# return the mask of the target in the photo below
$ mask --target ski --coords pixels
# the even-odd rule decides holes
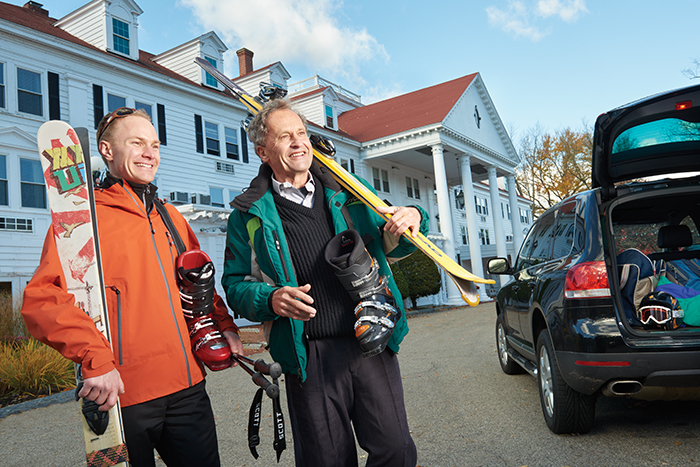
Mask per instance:
[[[459,290],[464,301],[471,306],[479,305],[480,298],[475,284],[495,284],[494,280],[481,278],[466,270],[443,252],[425,236],[420,233],[414,238],[408,230],[404,236],[438,265],[455,284]],[[313,156],[319,164],[327,168],[338,182],[381,217],[387,221],[391,216],[378,212],[376,207],[384,207],[388,205],[334,160],[335,150],[331,141],[326,138],[311,134],[313,145]],[[201,58],[196,58],[195,62],[225,87],[254,115],[263,107],[262,99],[256,99],[227,77],[207,61]]]
[[[75,298],[75,304],[91,317],[97,328],[109,340],[109,326],[104,295],[104,287],[100,257],[89,154],[89,138],[86,129],[78,128],[81,138],[71,126],[61,121],[48,121],[41,126],[37,135],[37,143],[45,179],[55,240],[68,290]],[[94,402],[82,401],[82,421],[86,450],[87,467],[100,466],[128,466],[128,454],[124,440],[121,413],[119,403],[108,412],[106,419]],[[79,368],[76,372],[78,385],[82,384]]]

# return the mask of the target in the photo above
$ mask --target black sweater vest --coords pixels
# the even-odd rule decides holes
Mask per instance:
[[[313,306],[316,310],[316,316],[304,324],[308,338],[323,338],[347,336],[354,336],[354,324],[355,320],[353,312],[355,305],[329,265],[325,262],[324,253],[326,245],[335,234],[330,211],[325,207],[326,202],[322,187],[318,184],[314,196],[314,206],[310,208],[285,199],[273,191],[274,198],[283,226],[297,280],[299,285],[312,284],[308,294],[314,298]]]

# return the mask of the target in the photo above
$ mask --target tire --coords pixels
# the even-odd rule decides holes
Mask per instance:
[[[503,372],[509,375],[521,374],[525,371],[517,362],[512,359],[508,353],[509,346],[506,337],[507,335],[505,326],[503,322],[502,314],[499,314],[497,318],[496,329],[496,339],[498,359]]]
[[[583,394],[576,391],[566,384],[559,370],[548,330],[544,329],[540,334],[537,342],[537,364],[538,374],[537,379],[540,398],[543,413],[546,423],[550,430],[556,434],[569,434],[573,433],[582,434],[590,431],[594,423],[596,398],[595,396]]]

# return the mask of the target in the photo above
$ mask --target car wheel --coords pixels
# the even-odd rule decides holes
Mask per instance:
[[[548,331],[544,329],[540,334],[537,343],[537,354],[538,384],[540,398],[542,409],[546,423],[550,430],[556,434],[579,433],[587,433],[593,426],[595,412],[596,396],[588,395],[576,391],[566,384],[559,370]]]
[[[496,338],[498,359],[503,372],[509,375],[520,374],[524,372],[523,368],[516,362],[512,359],[508,353],[509,346],[507,340],[507,336],[501,313],[497,316],[496,329]]]

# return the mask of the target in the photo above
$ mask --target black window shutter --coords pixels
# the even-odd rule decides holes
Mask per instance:
[[[166,123],[165,114],[165,108],[163,104],[157,104],[158,131],[158,134],[161,145],[167,145]]]
[[[94,122],[94,128],[97,129],[100,121],[104,115],[103,90],[101,86],[97,85],[93,85],[93,100]]]
[[[201,116],[195,114],[194,118],[195,122],[196,144],[196,151],[199,153],[203,153],[204,151],[203,128]]]
[[[242,161],[243,163],[247,163],[249,162],[248,153],[247,134],[245,130],[243,130],[239,133],[241,133],[241,139],[240,148],[242,156]]]
[[[47,73],[48,80],[48,92],[49,114],[49,120],[61,120],[60,109],[59,82],[59,75],[55,73],[49,72]]]

